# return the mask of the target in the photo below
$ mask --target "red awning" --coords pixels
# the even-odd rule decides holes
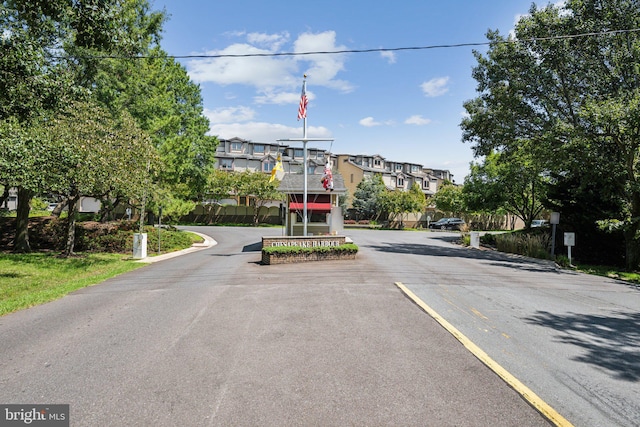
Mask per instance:
[[[332,207],[330,202],[307,202],[307,210],[316,212],[325,213],[330,213]],[[298,210],[302,211],[304,209],[303,202],[290,202],[289,207],[290,210]]]

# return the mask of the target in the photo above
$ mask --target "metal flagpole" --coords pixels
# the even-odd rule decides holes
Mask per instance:
[[[303,177],[304,175],[303,182],[303,236],[307,237],[308,233],[308,211],[307,207],[308,181],[307,153],[307,123],[306,106],[305,108],[305,112],[303,115],[303,166],[304,170]],[[302,92],[304,97],[306,97],[306,75],[304,75],[303,86]]]
[[[307,142],[312,141],[316,142],[325,141],[334,141],[331,139],[307,138],[306,98],[306,75],[304,75],[301,104],[301,110],[299,110],[299,117],[303,118],[303,139],[278,139],[277,142],[286,142],[301,141],[303,144],[303,181],[304,179],[303,188],[303,237],[308,235],[308,211],[307,207],[308,183],[307,149]]]

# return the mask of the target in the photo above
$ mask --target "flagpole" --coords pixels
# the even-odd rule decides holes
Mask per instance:
[[[333,141],[333,139],[315,138],[307,138],[307,126],[306,107],[307,103],[306,92],[306,75],[305,73],[303,82],[301,98],[301,103],[298,112],[298,121],[301,117],[303,120],[303,135],[302,139],[277,139],[278,142],[303,142],[303,215],[303,236],[307,237],[308,231],[308,170],[307,159],[308,155],[307,144],[310,141],[314,142]]]
[[[307,208],[308,182],[307,154],[307,118],[305,113],[303,119],[303,167],[304,171],[303,174],[304,178],[303,187],[303,236],[307,237],[308,233],[308,212]],[[306,75],[304,75],[302,92],[306,94]]]

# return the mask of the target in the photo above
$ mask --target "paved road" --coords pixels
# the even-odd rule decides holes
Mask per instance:
[[[618,281],[557,269],[546,262],[536,263],[523,258],[453,246],[448,242],[453,235],[449,233],[397,233],[392,232],[377,235],[353,231],[352,236],[363,249],[363,256],[376,264],[392,256],[393,264],[388,267],[397,281],[402,282],[428,305],[576,426],[640,426],[640,288]]]
[[[544,298],[580,292],[578,284],[591,281],[578,278],[572,287],[545,282],[549,275],[565,275],[529,262],[478,255],[478,251],[461,249],[443,240],[447,233],[376,232],[347,231],[361,248],[357,260],[270,266],[259,266],[258,242],[261,235],[280,235],[280,229],[222,228],[197,228],[219,242],[212,248],[156,263],[45,305],[0,318],[0,403],[70,403],[72,426],[323,425],[543,426],[549,423],[436,322],[402,294],[393,282],[402,281],[497,358],[502,353],[530,352],[523,330],[538,329],[536,343],[550,342],[564,353],[564,360],[549,359],[540,347],[528,360],[517,356],[500,362],[526,382],[531,379],[536,392],[577,425],[595,425],[580,415],[589,402],[605,415],[610,409],[608,396],[621,397],[628,408],[603,419],[637,420],[637,392],[624,393],[638,383],[637,335],[638,317],[631,317],[630,307],[637,306],[637,290],[611,282],[610,295],[623,293],[620,309],[613,310],[616,297],[611,296],[608,319],[621,319],[607,325],[611,328],[625,326],[621,333],[600,336],[626,336],[625,346],[609,357],[606,367],[574,357],[581,340],[562,339],[568,323],[560,305],[543,310],[499,307],[505,314],[498,318],[491,305],[503,292],[516,301],[523,289],[528,300],[537,295],[536,286],[545,290]],[[580,377],[562,372],[576,364],[582,368],[582,376],[599,385],[577,395],[553,390],[557,383],[580,390]],[[605,403],[589,401],[599,386]],[[498,331],[510,337],[492,344]],[[613,367],[627,360],[615,376]],[[585,314],[583,328],[594,319]],[[614,385],[622,385],[622,391],[609,390]]]

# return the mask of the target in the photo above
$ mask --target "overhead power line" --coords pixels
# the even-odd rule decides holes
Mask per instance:
[[[176,59],[236,58],[263,57],[296,56],[318,55],[341,54],[366,53],[377,52],[389,52],[438,49],[486,46],[497,42],[493,41],[486,41],[484,42],[473,42],[453,44],[445,44],[421,46],[386,48],[356,49],[348,49],[328,51],[286,52],[254,53],[234,54],[205,54],[183,55],[166,55],[166,57]],[[568,35],[563,35],[544,37],[539,37],[524,39],[516,39],[510,38],[498,43],[517,43],[556,40],[581,38],[597,36],[615,35],[619,34],[640,32],[640,28],[615,30],[599,32],[593,32]],[[103,56],[90,56],[93,58],[102,59],[132,59],[158,58],[158,56],[152,55],[124,56],[116,55],[107,55]]]

